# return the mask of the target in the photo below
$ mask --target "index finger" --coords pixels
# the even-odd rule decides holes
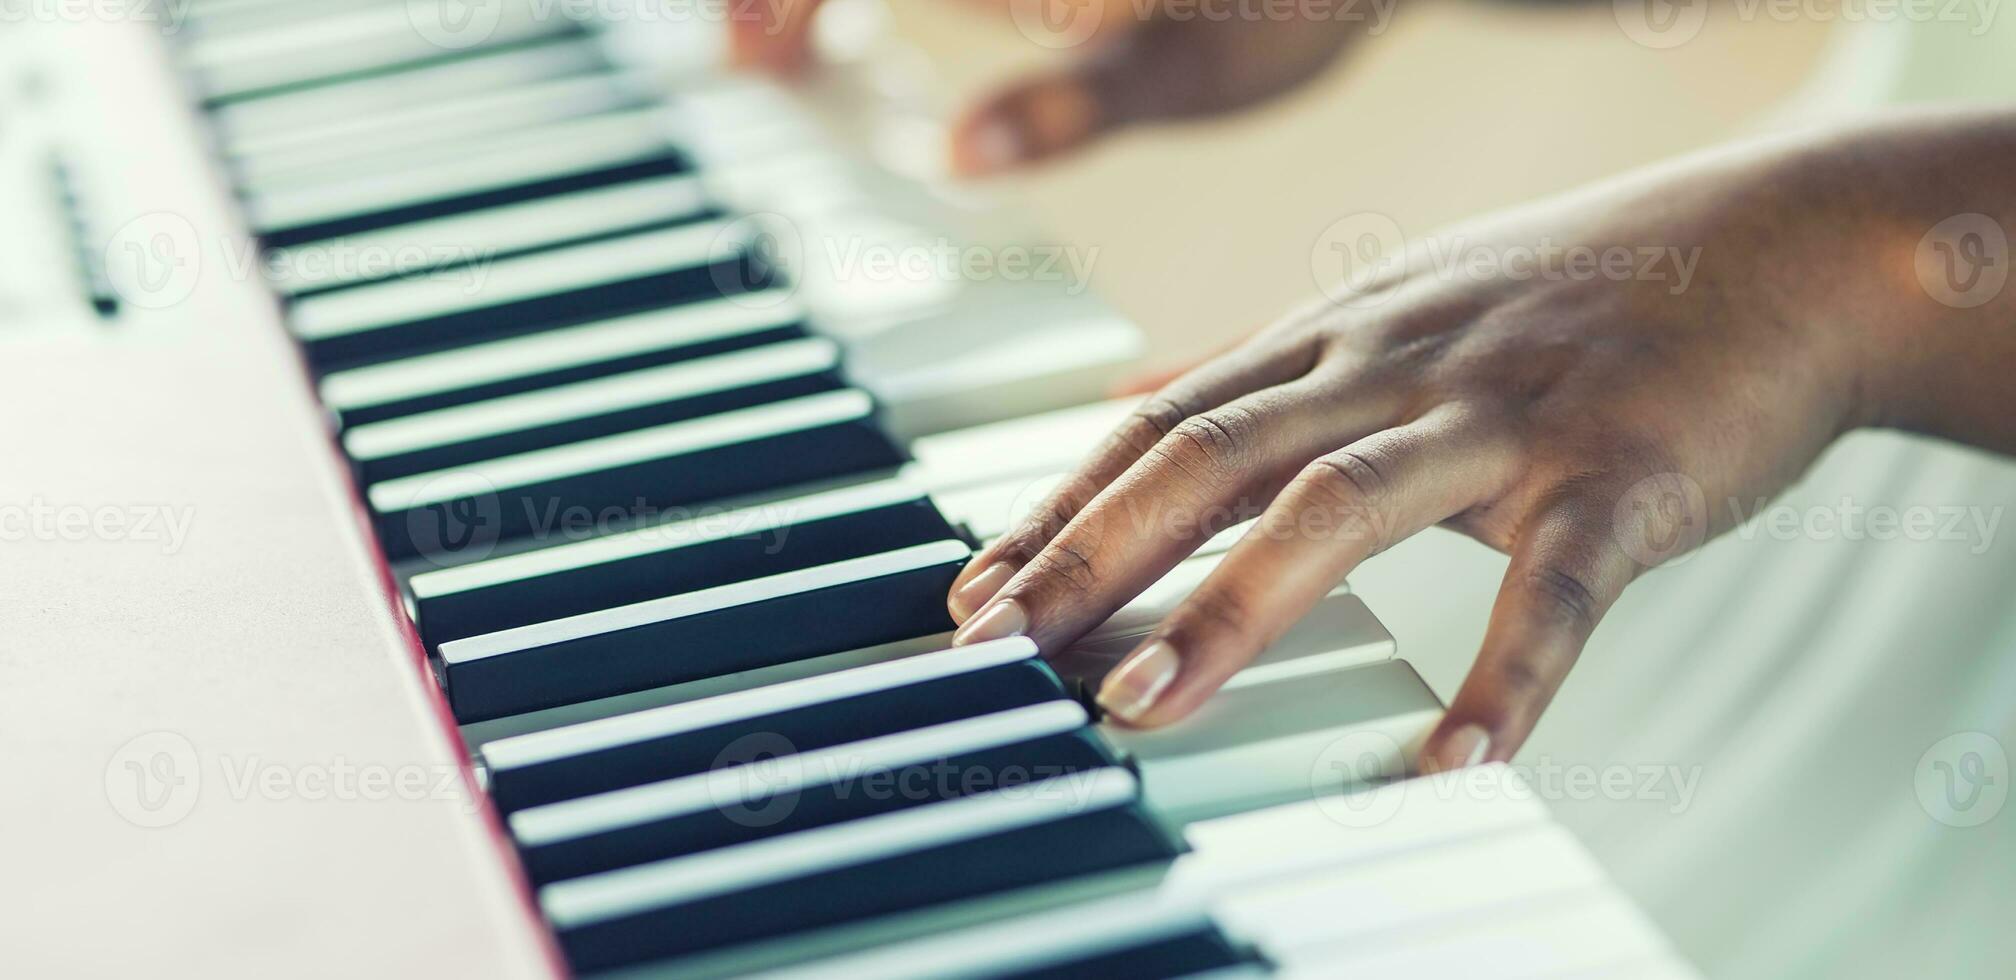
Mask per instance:
[[[1114,482],[1022,567],[987,606],[968,620],[952,640],[957,645],[1019,633],[1029,635],[1042,650],[1053,651],[1082,635],[1161,577],[1209,537],[1250,515],[1275,496],[1299,468],[1325,451],[1389,424],[1394,406],[1375,392],[1356,392],[1342,370],[1326,369],[1287,385],[1248,395],[1184,421]]]
[[[963,622],[990,600],[1104,490],[1185,421],[1239,397],[1301,377],[1313,367],[1317,353],[1311,344],[1276,344],[1262,334],[1177,379],[1145,401],[1030,513],[1021,525],[983,548],[955,578],[947,603],[954,619]]]
[[[1494,426],[1453,405],[1369,437],[1310,463],[1190,597],[1173,610],[1155,632],[1107,677],[1099,693],[1099,703],[1128,724],[1155,727],[1187,716],[1373,554],[1496,495],[1516,473],[1518,458],[1509,440]]]

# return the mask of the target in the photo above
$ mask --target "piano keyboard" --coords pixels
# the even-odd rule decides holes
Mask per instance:
[[[171,50],[313,386],[536,910],[579,976],[1687,977],[1661,939],[1505,767],[1412,779],[1413,752],[1442,712],[1369,608],[1342,586],[1186,724],[1147,733],[1104,725],[1086,690],[1207,573],[1241,529],[1223,533],[1072,649],[1044,657],[1023,637],[950,649],[946,589],[974,550],[1001,533],[1132,407],[1094,399],[1141,343],[1133,328],[1057,283],[859,283],[830,264],[835,241],[922,241],[967,226],[958,209],[863,165],[780,91],[664,60],[695,48],[689,37],[640,62],[638,27],[571,20],[535,0],[501,0],[473,12],[452,0],[194,0]]]

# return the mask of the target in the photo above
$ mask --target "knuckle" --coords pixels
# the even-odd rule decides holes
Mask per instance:
[[[1019,533],[1001,540],[993,549],[995,560],[1009,563],[1017,567],[1027,566],[1037,558],[1041,551],[1046,539],[1027,533]]]
[[[1119,430],[1118,437],[1140,454],[1144,454],[1158,444],[1194,413],[1190,405],[1182,400],[1163,393],[1148,398],[1136,408]]]
[[[1182,626],[1186,631],[1206,632],[1223,636],[1248,636],[1251,630],[1252,618],[1250,606],[1243,598],[1225,589],[1206,589],[1196,593],[1183,605]]]
[[[1584,577],[1561,567],[1549,565],[1536,569],[1527,576],[1527,586],[1540,601],[1544,613],[1573,628],[1579,634],[1585,634],[1593,628],[1601,612],[1602,604],[1596,591]]]
[[[1172,430],[1157,449],[1156,453],[1194,476],[1216,483],[1225,474],[1239,467],[1246,440],[1227,419],[1208,413],[1186,419]]]
[[[1524,705],[1547,695],[1549,686],[1548,677],[1530,660],[1515,657],[1506,660],[1499,664],[1493,672],[1497,686],[1506,700],[1515,705]]]
[[[1372,454],[1355,450],[1344,450],[1317,458],[1304,470],[1303,479],[1306,484],[1340,504],[1375,505],[1387,500],[1391,484]]]
[[[1045,501],[1030,514],[1027,523],[1033,533],[1046,541],[1061,533],[1080,510],[1083,504],[1070,496],[1055,496]]]
[[[1069,540],[1059,540],[1053,542],[1034,559],[1034,565],[1040,575],[1071,592],[1078,593],[1091,591],[1100,584],[1098,568],[1088,550],[1077,542]]]

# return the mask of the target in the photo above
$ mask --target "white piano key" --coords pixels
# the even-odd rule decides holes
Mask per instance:
[[[813,494],[764,503],[685,520],[678,520],[566,544],[418,573],[407,581],[416,598],[427,599],[478,590],[644,555],[679,549],[723,538],[762,534],[784,527],[921,499],[921,490],[899,479],[868,482]]]
[[[933,491],[948,519],[963,523],[979,541],[990,543],[1020,526],[1069,474],[1063,471],[1033,477],[1010,477],[994,482]],[[1197,547],[1193,555],[1215,555],[1227,552],[1255,523],[1247,521],[1224,529],[1214,534]],[[921,468],[914,462],[904,468],[905,474],[922,482],[940,479],[931,469]]]
[[[687,593],[453,641],[440,645],[443,661],[455,665],[682,618],[883,577],[960,560],[971,553],[961,541],[940,541],[787,573]]]
[[[288,2],[284,0],[254,0],[248,3],[213,3],[190,2],[177,37],[185,40],[198,37],[211,38],[233,33],[267,30],[287,24],[300,23],[341,15],[345,12],[366,7],[389,5],[404,0],[319,0],[313,3]]]
[[[320,125],[324,119],[365,116],[410,105],[417,99],[429,101],[513,87],[545,79],[584,73],[607,65],[607,59],[591,38],[558,41],[467,59],[262,96],[220,106],[209,117],[227,147],[240,145],[241,141],[272,137]]]
[[[670,150],[661,109],[650,108],[598,116],[472,141],[455,154],[423,161],[401,160],[396,167],[358,172],[352,167],[325,179],[268,186],[249,184],[246,208],[251,225],[265,232],[420,203],[445,197],[507,187],[582,171],[619,165],[663,154]]]
[[[916,479],[936,491],[985,485],[1001,486],[1018,478],[1032,480],[1074,469],[1103,439],[1112,434],[1143,399],[1128,397],[1051,411],[919,437],[911,444]]]
[[[803,314],[782,291],[739,296],[744,302],[722,299],[631,315],[330,373],[323,378],[319,393],[327,406],[342,411],[412,399],[656,351],[698,344],[781,327],[795,322]]]
[[[1402,661],[1387,661],[1340,670],[1308,674],[1279,682],[1238,685],[1221,690],[1181,724],[1155,730],[1108,728],[1108,738],[1138,759],[1148,799],[1158,812],[1178,821],[1204,819],[1284,801],[1335,793],[1344,788],[1402,776],[1413,769],[1420,745],[1443,715],[1442,704],[1408,665]]]
[[[839,364],[839,346],[823,338],[807,338],[645,369],[356,426],[344,433],[343,444],[349,456],[358,461],[375,460],[507,433],[830,370]]]
[[[1529,907],[1481,917],[1384,942],[1346,942],[1296,951],[1281,963],[1283,978],[1348,977],[1355,980],[1416,980],[1423,977],[1491,977],[1500,980],[1552,977],[1638,959],[1657,959],[1669,955],[1664,940],[1626,898],[1606,886],[1538,902]]]
[[[576,31],[579,25],[545,5],[527,2],[495,4],[485,10],[496,18],[491,24],[456,23],[468,13],[454,8],[453,0],[416,0],[406,3],[369,6],[328,17],[197,38],[182,51],[186,66],[200,73],[206,97],[226,97],[437,58],[452,51],[449,46],[481,29],[483,44],[499,45],[546,36],[558,36]]]
[[[1533,791],[1506,764],[1496,763],[1451,774],[1418,777],[1337,797],[1303,801],[1187,824],[1183,835],[1193,849],[1179,869],[1187,887],[1218,893],[1250,883],[1346,868],[1358,863],[1547,823],[1549,815]]]
[[[1229,680],[1220,690],[1288,681],[1391,659],[1397,647],[1393,638],[1367,606],[1341,585]],[[1135,611],[1123,610],[1128,624],[1106,626],[1051,658],[1061,673],[1074,677],[1100,679],[1152,633],[1154,623],[1134,624]],[[1215,559],[1191,559],[1170,575],[1195,578],[1215,564]],[[1182,599],[1182,595],[1150,595],[1137,611],[1166,610]]]
[[[496,771],[533,766],[629,744],[713,727],[733,722],[1027,660],[1038,654],[1033,642],[1023,637],[1010,638],[867,665],[848,670],[813,676],[481,743],[480,752],[489,769]]]
[[[906,440],[954,428],[1043,411],[1096,398],[1109,389],[1119,369],[1139,359],[1144,339],[1131,323],[1109,316],[1056,317],[1039,304],[1017,315],[1011,304],[955,304],[949,312],[925,321],[947,331],[960,330],[977,307],[1009,322],[996,327],[976,318],[967,328],[961,351],[904,357],[907,341],[878,337],[847,336],[837,321],[833,328],[856,354],[854,375],[875,390],[888,407],[886,426]]]
[[[765,767],[761,777],[750,776],[745,767],[730,767],[520,810],[510,815],[508,824],[521,847],[535,847],[748,801],[752,794],[794,793],[810,787],[1072,731],[1089,723],[1084,708],[1073,701],[1057,700],[749,764]]]
[[[539,890],[540,905],[557,928],[572,929],[663,907],[935,847],[958,843],[1128,804],[1138,793],[1134,777],[1124,769],[1111,768],[1053,778],[1009,791],[995,791],[783,836],[550,884]]]
[[[1047,498],[1066,474],[1058,472],[1032,477],[1010,477],[993,482],[949,489],[934,489],[934,498],[948,519],[965,525],[977,540],[988,543],[1013,529],[1032,512],[1034,507]],[[922,484],[924,471],[915,461],[902,468],[904,473]]]
[[[1223,557],[1221,551],[1203,550],[1192,557],[1180,562],[1107,619],[1099,631],[1100,637],[1110,639],[1144,636],[1160,623],[1163,617],[1199,587]],[[1341,594],[1348,591],[1348,585],[1340,584],[1331,594]]]
[[[361,115],[332,116],[312,125],[261,135],[247,134],[226,145],[241,175],[256,178],[351,155],[361,149],[388,151],[426,142],[461,139],[479,134],[634,107],[643,101],[643,80],[626,74],[602,72],[574,75],[447,98],[427,97],[431,94],[415,89],[416,97],[405,105]]]
[[[297,336],[311,340],[350,335],[397,324],[700,265],[732,253],[733,243],[722,236],[734,233],[730,221],[707,221],[583,244],[488,263],[480,289],[457,277],[387,281],[305,298],[296,303],[288,320]]]
[[[1700,973],[1676,956],[1657,956],[1653,957],[1634,957],[1629,960],[1587,970],[1581,970],[1551,976],[1548,980],[1700,980]]]
[[[308,8],[299,0],[189,0],[187,10],[189,15],[200,19],[223,18],[252,11],[298,8]],[[377,0],[340,0],[334,6],[346,6],[352,3],[380,2]]]
[[[383,481],[367,487],[367,498],[377,513],[388,514],[456,499],[481,488],[484,492],[514,488],[661,458],[701,453],[727,445],[756,441],[781,434],[863,419],[873,412],[873,404],[866,394],[854,389],[844,389],[503,457],[446,470]]]
[[[1346,873],[1318,873],[1240,892],[1214,904],[1214,916],[1230,932],[1277,958],[1293,958],[1312,948],[1377,943],[1386,935],[1413,929],[1435,931],[1466,919],[1482,918],[1564,894],[1599,887],[1605,880],[1604,872],[1566,830],[1550,823],[1453,841],[1440,846],[1355,865]]]
[[[414,33],[416,24],[405,3],[372,4],[298,22],[276,25],[262,30],[246,31],[227,38],[199,39],[179,52],[181,62],[200,69],[218,68],[234,62],[253,62],[292,55],[312,56],[319,48],[358,44]],[[416,6],[433,7],[435,3],[423,0]]]
[[[646,179],[417,222],[274,250],[267,258],[268,279],[284,294],[329,287],[369,278],[355,263],[333,261],[348,255],[386,265],[406,255],[422,256],[432,265],[448,259],[477,262],[543,245],[695,216],[706,210],[709,201],[699,179],[688,174]]]

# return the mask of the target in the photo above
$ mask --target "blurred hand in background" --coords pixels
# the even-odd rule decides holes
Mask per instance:
[[[1077,50],[1068,65],[1007,84],[964,110],[953,124],[949,151],[954,171],[968,177],[1001,172],[1051,160],[1132,124],[1209,116],[1252,106],[1291,90],[1318,74],[1358,40],[1385,28],[1394,0],[1373,0],[1338,15],[1303,16],[1290,9],[1270,17],[1203,17],[1193,5],[1174,12],[1166,0],[974,0],[1009,16],[1027,31],[1050,31],[1049,44]],[[730,18],[732,47],[736,63],[786,76],[800,75],[812,66],[811,29],[821,0],[788,0],[780,4],[751,4]]]

